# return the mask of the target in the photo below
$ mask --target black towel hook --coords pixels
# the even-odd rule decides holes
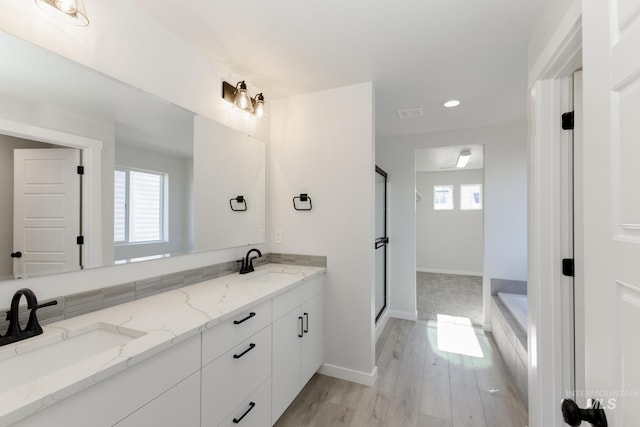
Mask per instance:
[[[235,212],[242,211],[246,211],[247,209],[247,203],[245,198],[241,195],[238,196],[229,200],[229,203],[232,211],[237,211]],[[238,209],[234,208],[234,200],[238,206],[242,205],[242,208],[238,208]]]
[[[311,197],[306,193],[302,193],[298,196],[294,196],[293,199],[293,205],[295,210],[302,211],[308,211],[312,210],[312,204]],[[308,201],[308,207],[303,208],[299,208],[296,204],[296,200],[298,200],[303,203],[307,203]]]

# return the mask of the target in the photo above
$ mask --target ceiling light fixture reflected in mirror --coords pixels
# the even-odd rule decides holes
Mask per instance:
[[[264,97],[262,93],[257,94],[254,99],[249,95],[245,81],[238,82],[235,86],[223,81],[222,94],[223,99],[231,103],[238,108],[246,112],[254,114],[257,117],[262,117],[264,113]]]
[[[469,149],[462,149],[459,154],[456,166],[458,168],[465,168],[468,163],[470,159],[471,154],[471,150]]]
[[[451,108],[456,107],[460,105],[460,101],[455,99],[451,99],[443,103],[443,106],[446,108]]]
[[[46,13],[55,19],[63,19],[66,23],[77,26],[87,26],[89,22],[83,0],[35,0],[36,5]]]
[[[258,117],[262,117],[264,113],[264,98],[262,93],[256,94],[255,101],[254,114]]]

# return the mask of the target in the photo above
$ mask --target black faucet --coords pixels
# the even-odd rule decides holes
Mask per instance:
[[[240,270],[240,274],[244,274],[249,273],[254,271],[253,262],[253,260],[257,258],[262,256],[262,255],[259,249],[253,248],[248,251],[245,257],[240,261],[242,261],[242,265]],[[257,252],[258,256],[250,258],[250,254],[254,252]]]
[[[51,301],[47,303],[39,305],[35,294],[31,289],[23,288],[15,292],[12,299],[10,311],[6,313],[6,320],[10,320],[6,335],[0,337],[0,346],[6,345],[42,334],[43,330],[37,319],[36,314],[37,309],[58,304],[56,300]],[[18,315],[19,307],[19,303],[22,296],[25,296],[27,303],[27,308],[31,310],[27,324],[24,330],[20,328]]]

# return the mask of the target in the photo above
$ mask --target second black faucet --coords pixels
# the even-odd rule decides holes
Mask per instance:
[[[253,248],[248,251],[245,257],[246,258],[241,259],[242,263],[240,271],[240,274],[244,274],[249,273],[254,271],[253,262],[253,260],[257,258],[262,256],[262,255],[259,249]],[[250,255],[254,252],[258,253],[256,254],[258,255],[254,257],[250,257]]]

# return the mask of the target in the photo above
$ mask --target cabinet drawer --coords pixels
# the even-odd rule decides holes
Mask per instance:
[[[318,294],[323,288],[323,275],[319,275],[309,280],[305,280],[299,285],[283,294],[278,296],[273,299],[273,319],[274,321],[280,318],[298,306],[303,302]]]
[[[206,365],[226,352],[231,348],[261,330],[271,322],[271,300],[245,310],[232,318],[202,333],[202,366]]]
[[[266,380],[270,377],[271,365],[271,324],[258,333],[236,346],[202,369],[202,425],[214,427],[218,425],[231,414],[233,410]]]
[[[163,426],[200,427],[200,419],[199,415],[200,407],[200,373],[195,373],[121,421],[114,425],[114,427],[146,427]]]
[[[269,378],[250,396],[237,407],[229,417],[220,424],[220,427],[271,427],[271,382]]]
[[[25,427],[44,426],[87,427],[106,427],[114,424],[168,390],[191,374],[198,372],[200,368],[201,340],[199,334],[129,368],[86,389],[56,403],[19,422],[15,426]]]

